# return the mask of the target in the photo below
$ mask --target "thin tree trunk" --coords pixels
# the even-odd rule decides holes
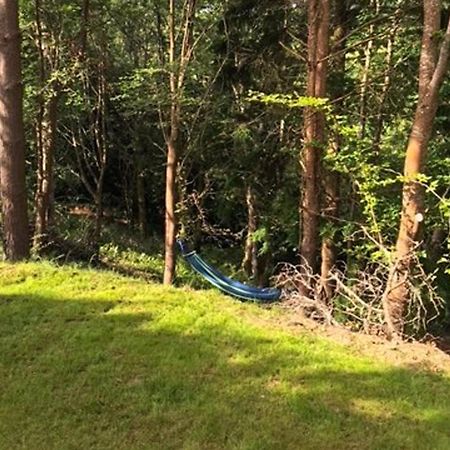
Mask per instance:
[[[163,22],[158,4],[154,3],[154,11],[156,18],[156,26],[158,46],[158,52],[159,62],[160,64],[164,64],[166,59],[166,57],[164,49],[165,47],[163,29]]]
[[[136,190],[138,213],[138,226],[140,234],[143,239],[147,236],[147,213],[146,202],[145,179],[145,172],[143,168],[142,157],[139,153],[136,157]]]
[[[393,26],[388,36],[386,47],[386,55],[385,62],[386,66],[381,94],[379,102],[375,126],[375,129],[373,141],[373,152],[375,157],[378,157],[379,153],[381,137],[383,129],[384,119],[385,104],[387,97],[387,95],[391,85],[392,59],[394,42],[397,29],[394,23]]]
[[[366,126],[367,120],[367,93],[370,81],[369,76],[372,57],[373,43],[373,39],[370,38],[367,42],[364,54],[364,65],[361,80],[360,100],[359,111],[360,122],[359,137],[361,139],[365,137]],[[379,0],[371,0],[370,6],[375,8],[375,13],[378,14],[379,12]],[[374,24],[369,25],[369,36],[372,36],[374,32]]]
[[[52,219],[54,192],[54,156],[56,136],[57,113],[58,103],[58,93],[55,93],[44,105],[41,125],[39,123],[38,154],[37,187],[35,199],[35,214],[34,247],[38,249],[45,245],[48,238],[49,228],[51,225]]]
[[[166,173],[166,198],[165,205],[166,209],[165,222],[165,257],[164,284],[172,284],[175,273],[176,258],[175,249],[175,243],[177,226],[176,215],[176,183],[177,161],[177,152],[175,142],[172,137],[168,145]]]
[[[303,259],[305,274],[305,282],[302,289],[304,295],[309,295],[310,287],[306,278],[308,269],[316,274],[318,267],[320,250],[319,245],[319,235],[320,185],[319,174],[322,150],[325,145],[325,118],[324,113],[313,108],[306,108],[304,119],[304,148],[302,158],[304,174],[303,179],[303,195],[301,205],[301,231],[300,254]],[[308,60],[307,97],[325,98],[326,90],[327,63],[328,49],[329,19],[330,13],[328,0],[311,0],[308,4]]]
[[[179,115],[176,80],[176,75],[174,66],[175,60],[175,7],[174,0],[169,0],[169,15],[168,19],[169,29],[169,57],[170,73],[169,84],[171,99],[170,122],[170,128],[167,145],[166,181],[165,204],[165,264],[163,280],[163,284],[171,284],[175,275],[176,260],[175,245],[177,223],[176,222],[176,177],[178,157],[177,150],[179,119]]]
[[[37,183],[35,195],[35,223],[33,241],[33,246],[39,251],[48,241],[49,230],[52,224],[54,208],[54,165],[58,110],[61,88],[58,81],[49,81],[52,77],[52,70],[57,70],[58,58],[53,56],[53,52],[49,50],[49,46],[44,42],[43,33],[43,26],[41,18],[42,5],[40,0],[35,0],[36,43],[39,57],[39,79],[40,83],[39,112],[37,120]]]
[[[323,290],[324,300],[327,302],[331,301],[335,290],[335,283],[330,277],[331,272],[335,266],[337,261],[337,249],[335,239],[335,234],[336,230],[332,229],[322,240],[321,255],[321,283]],[[333,227],[337,227],[337,220],[339,213],[339,198],[340,194],[339,185],[339,174],[330,170],[326,170],[324,174],[324,207],[323,212],[328,223]],[[339,153],[339,137],[335,136],[330,144],[329,152]]]
[[[79,60],[83,62],[85,60],[87,45],[89,23],[90,21],[90,0],[83,0],[82,9],[82,15],[80,28],[79,49]]]
[[[335,288],[335,283],[330,277],[330,273],[336,264],[337,260],[337,249],[335,241],[334,229],[329,232],[331,233],[323,237],[321,252],[321,284],[323,288],[324,300],[327,302],[331,301]],[[337,220],[339,213],[339,199],[340,195],[339,184],[339,174],[336,172],[324,167],[323,176],[324,202],[323,211],[327,222],[333,227],[337,227]],[[338,55],[334,62],[334,71],[338,75],[338,79],[343,79],[345,72],[345,53],[344,51],[346,43],[344,38],[346,34],[346,3],[339,0],[335,1],[335,13],[336,21],[332,40],[339,44],[333,46],[333,52]],[[334,135],[331,139],[329,146],[329,152],[332,154],[338,154],[340,145],[340,136]],[[341,82],[338,89],[334,93],[334,97],[338,99],[342,97],[344,93],[344,83]]]
[[[103,212],[104,214],[103,205],[103,183],[101,183],[96,194],[95,205],[95,212],[96,210],[95,219],[94,232],[92,237],[92,241],[96,249],[100,248],[99,247],[99,242],[101,235],[102,228],[103,222]]]
[[[175,275],[176,259],[175,243],[177,231],[176,205],[177,201],[177,178],[179,154],[179,135],[181,116],[181,99],[187,67],[192,56],[193,46],[192,42],[193,28],[196,0],[187,0],[184,9],[184,20],[182,41],[179,55],[177,58],[176,45],[175,18],[175,0],[169,0],[169,11],[168,18],[169,40],[168,62],[170,67],[169,84],[169,90],[171,99],[169,131],[165,134],[167,149],[165,203],[165,263],[163,279],[163,283],[167,285],[172,283]],[[174,67],[178,62],[178,68]]]
[[[21,48],[18,18],[18,2],[14,0],[0,0],[0,143],[0,191],[2,206],[3,236],[6,258],[13,261],[29,257],[29,238],[25,173],[25,142],[23,120],[23,115],[21,65]]]
[[[97,182],[95,200],[95,221],[94,232],[92,237],[92,241],[94,248],[99,249],[100,245],[100,241],[102,229],[104,212],[103,196],[104,188],[104,180],[106,172],[107,164],[107,151],[105,148],[104,152],[104,156],[102,157],[101,164],[100,174]]]
[[[425,187],[416,179],[424,171],[428,145],[431,135],[432,128],[438,105],[439,91],[445,76],[449,56],[450,38],[450,20],[442,43],[439,50],[437,38],[440,26],[441,10],[440,0],[424,0],[424,22],[419,69],[419,97],[412,128],[407,147],[404,168],[405,180],[402,195],[402,210],[394,260],[384,296],[384,308],[387,327],[389,336],[401,335],[403,331],[405,310],[410,298],[410,289],[409,278],[413,269],[414,254],[420,243],[420,233],[425,211],[424,207]]]
[[[255,196],[252,188],[248,185],[246,192],[247,215],[248,219],[247,232],[247,237],[245,245],[244,258],[242,264],[243,267],[248,276],[252,276],[256,281],[259,278],[257,250],[257,246],[253,239],[253,235],[257,229],[257,218],[255,202]]]
[[[93,240],[94,246],[98,248],[101,235],[101,231],[103,222],[103,201],[104,181],[107,168],[109,152],[107,140],[106,123],[106,98],[107,94],[106,89],[105,66],[105,61],[100,61],[98,88],[98,99],[96,121],[94,132],[97,152],[97,157],[99,170],[99,174],[96,180],[95,196],[96,216]]]

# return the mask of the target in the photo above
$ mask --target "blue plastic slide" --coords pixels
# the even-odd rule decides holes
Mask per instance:
[[[274,288],[257,288],[232,280],[224,275],[205,261],[194,251],[188,251],[183,241],[179,240],[177,242],[184,258],[188,262],[192,268],[211,284],[225,293],[244,300],[252,300],[264,302],[270,302],[278,300],[281,294],[281,290]]]

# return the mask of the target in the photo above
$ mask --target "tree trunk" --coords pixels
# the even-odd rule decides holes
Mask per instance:
[[[37,118],[36,131],[37,163],[37,182],[35,196],[35,223],[33,241],[33,247],[39,252],[48,241],[49,226],[51,221],[54,183],[54,152],[56,133],[56,127],[58,96],[58,90],[55,83],[51,83],[47,92],[48,75],[47,70],[47,62],[53,67],[53,62],[44,44],[41,15],[42,6],[40,0],[35,0],[36,41],[39,58],[39,110]]]
[[[397,29],[397,25],[393,22],[386,44],[386,54],[385,63],[386,65],[382,90],[379,102],[375,126],[373,142],[373,153],[375,158],[379,158],[379,153],[384,122],[384,112],[387,95],[391,85],[392,60],[393,54],[393,47]]]
[[[90,0],[83,0],[82,9],[82,15],[80,27],[79,46],[79,59],[82,63],[85,59],[87,46],[88,31],[90,20]]]
[[[38,158],[37,181],[37,187],[35,199],[35,207],[36,211],[34,237],[34,247],[38,250],[47,243],[48,235],[52,220],[54,192],[54,156],[56,136],[58,94],[56,91],[43,107],[42,123],[38,125]]]
[[[374,40],[370,37],[374,35],[374,26],[372,23],[369,27],[369,36],[364,53],[364,65],[361,80],[360,96],[359,113],[360,119],[359,140],[365,137],[366,126],[367,120],[367,93],[370,81],[369,78],[370,69],[372,57],[373,44]],[[375,9],[375,14],[378,15],[380,6],[379,0],[370,0],[370,7]]]
[[[336,21],[332,38],[333,44],[333,52],[338,55],[334,60],[333,69],[338,79],[342,80],[333,94],[334,98],[339,99],[344,95],[344,84],[343,80],[345,73],[345,41],[346,29],[345,25],[346,21],[346,3],[338,0],[335,3],[335,13]],[[322,241],[321,258],[321,284],[323,288],[324,301],[330,302],[335,289],[335,284],[330,278],[330,273],[336,264],[337,260],[337,249],[335,241],[335,230],[331,229],[329,234],[325,235]],[[324,197],[323,212],[327,222],[333,227],[337,227],[337,220],[339,213],[339,199],[340,195],[339,184],[339,173],[324,167],[323,180]],[[328,147],[331,154],[338,154],[340,145],[340,137],[334,134]]]
[[[140,234],[142,239],[145,239],[147,235],[147,213],[146,202],[145,179],[145,172],[143,168],[142,157],[139,153],[136,157],[136,193],[137,197],[138,217],[138,226]]]
[[[103,203],[104,181],[106,173],[109,155],[109,148],[107,140],[106,117],[107,112],[106,109],[107,94],[105,70],[106,60],[100,61],[99,69],[98,92],[98,100],[94,132],[97,151],[97,156],[99,172],[98,177],[96,180],[95,195],[96,217],[93,238],[93,243],[95,248],[99,249],[103,219]]]
[[[103,205],[103,181],[98,187],[98,192],[97,190],[95,201],[95,218],[94,231],[92,237],[92,241],[94,248],[99,249],[100,245],[99,243],[101,235],[103,220],[103,212],[104,214]]]
[[[419,96],[412,128],[407,147],[404,168],[405,180],[402,195],[402,209],[399,232],[396,244],[396,250],[384,298],[384,308],[387,327],[389,336],[401,335],[403,331],[406,306],[410,298],[410,287],[409,280],[413,266],[415,252],[420,243],[419,237],[424,215],[424,201],[425,191],[424,187],[418,180],[418,176],[424,171],[428,144],[431,136],[432,128],[438,105],[439,91],[445,76],[449,56],[450,36],[450,19],[442,44],[438,50],[438,35],[440,25],[441,7],[439,0],[424,0],[424,22],[419,70]]]
[[[323,290],[323,297],[326,302],[330,302],[334,293],[335,288],[335,284],[330,278],[330,273],[335,266],[337,261],[337,249],[335,241],[335,229],[331,229],[328,234],[323,237],[321,251],[321,283]],[[324,174],[324,207],[323,212],[328,224],[336,228],[339,211],[339,174],[331,170],[326,170]],[[337,153],[339,150],[339,139],[336,135],[330,145],[330,152]]]
[[[325,116],[323,112],[313,108],[305,108],[304,122],[303,179],[303,197],[301,203],[301,214],[302,214],[300,251],[305,273],[305,280],[302,290],[302,295],[308,295],[310,291],[309,281],[307,279],[307,271],[317,272],[319,259],[319,236],[320,184],[319,173],[322,150],[325,144]],[[328,48],[329,20],[330,13],[328,0],[311,0],[308,4],[308,58],[307,97],[325,98],[326,90],[327,62]]]
[[[21,68],[21,52],[20,35],[18,19],[18,3],[14,0],[0,0],[0,143],[0,190],[2,206],[3,236],[6,258],[12,261],[23,259],[29,257],[29,238],[25,173],[25,141],[24,137]]]
[[[169,129],[165,134],[167,149],[165,203],[165,263],[163,279],[163,283],[167,285],[172,283],[175,275],[176,259],[175,243],[177,230],[176,203],[178,162],[179,156],[179,134],[181,118],[181,99],[187,67],[192,56],[193,46],[192,39],[196,0],[187,0],[184,5],[184,19],[181,47],[178,57],[176,49],[175,10],[175,0],[169,0],[168,28],[169,38],[168,60],[170,69],[169,80],[169,90],[171,99]]]
[[[167,146],[166,186],[165,201],[165,206],[166,210],[165,217],[165,253],[164,284],[172,284],[175,273],[176,259],[175,244],[177,228],[176,213],[176,187],[177,165],[178,156],[177,153],[175,136],[172,136]]]
[[[174,0],[169,0],[169,14],[168,18],[169,32],[169,62],[170,66],[169,87],[171,96],[170,127],[169,135],[167,141],[166,185],[165,198],[165,263],[163,279],[163,284],[172,284],[175,275],[176,259],[175,246],[177,222],[176,221],[176,183],[178,158],[177,149],[179,117],[176,76],[174,65],[175,61],[175,7]]]
[[[252,276],[256,281],[259,278],[257,250],[257,246],[253,239],[253,235],[257,228],[257,218],[255,204],[255,196],[252,188],[248,185],[246,193],[246,199],[248,220],[247,231],[247,237],[245,245],[244,258],[242,264],[243,267],[248,276]]]

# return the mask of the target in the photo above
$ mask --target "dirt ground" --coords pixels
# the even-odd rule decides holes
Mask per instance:
[[[300,312],[290,312],[285,313],[279,321],[294,332],[304,329],[315,332],[345,346],[350,347],[358,353],[365,356],[379,358],[390,364],[397,366],[407,367],[434,372],[444,372],[450,375],[450,339],[428,337],[422,342],[415,341],[407,342],[397,342],[389,341],[382,337],[353,332],[344,328],[322,325],[306,317]]]

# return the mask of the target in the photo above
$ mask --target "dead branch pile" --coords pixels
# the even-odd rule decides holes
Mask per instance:
[[[383,306],[387,293],[386,286],[389,276],[390,267],[382,263],[372,263],[363,270],[358,270],[346,268],[342,270],[335,269],[330,272],[329,277],[326,281],[304,264],[300,265],[283,264],[278,274],[274,278],[274,284],[283,290],[282,298],[284,306],[302,311],[307,316],[326,324],[344,326],[350,329],[372,334],[385,334],[385,320]],[[405,323],[405,331],[410,335],[417,335],[426,331],[430,323],[439,316],[443,308],[444,302],[436,291],[433,281],[435,275],[426,272],[416,256],[414,263],[414,269],[405,282],[409,284],[411,295],[409,300]],[[324,285],[330,285],[330,281],[333,288],[331,297],[326,295]],[[304,284],[308,286],[309,296],[302,295]]]

